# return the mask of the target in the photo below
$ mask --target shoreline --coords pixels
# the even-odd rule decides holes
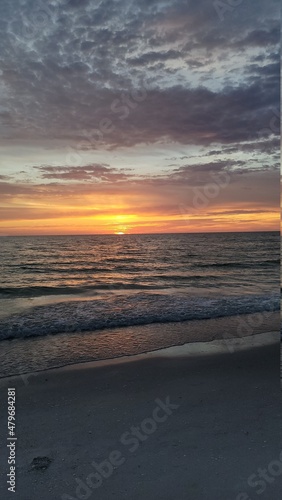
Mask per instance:
[[[278,310],[274,312],[256,313],[244,315],[169,323],[156,323],[109,329],[91,332],[74,332],[43,336],[1,341],[0,362],[1,367],[0,380],[12,376],[23,375],[53,369],[57,369],[78,364],[92,363],[109,360],[129,359],[135,356],[151,353],[162,352],[166,349],[181,347],[187,344],[187,349],[197,351],[207,343],[208,349],[216,352],[217,342],[219,350],[222,343],[228,351],[228,343],[241,345],[243,339],[268,332],[278,332],[280,328],[280,314]]]
[[[1,382],[10,379],[24,378],[28,376],[35,376],[46,373],[54,372],[58,374],[61,372],[84,369],[93,369],[101,367],[109,367],[121,364],[138,362],[156,358],[166,357],[177,358],[175,357],[196,358],[206,356],[214,356],[228,354],[257,348],[272,345],[279,344],[280,340],[280,332],[276,331],[263,332],[265,333],[254,334],[240,338],[228,339],[218,339],[206,342],[201,341],[182,344],[144,352],[143,353],[104,359],[67,364],[62,366],[57,366],[31,372],[26,372],[0,377],[0,388]]]

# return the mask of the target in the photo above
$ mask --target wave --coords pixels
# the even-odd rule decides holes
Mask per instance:
[[[147,285],[125,284],[116,282],[118,283],[108,285],[104,284],[92,285],[83,285],[82,287],[72,286],[53,286],[38,286],[34,285],[30,287],[0,287],[0,298],[32,297],[50,295],[73,295],[84,294],[91,291],[94,295],[100,291],[115,290],[155,290],[162,289],[162,287],[155,285]]]
[[[273,266],[280,265],[280,259],[274,259],[272,260],[268,260],[257,262],[250,263],[238,262],[213,263],[204,263],[194,264],[194,267],[207,268],[213,267],[218,268],[249,268],[258,267],[258,268],[266,266]]]
[[[133,295],[112,294],[103,298],[99,298],[88,300],[65,302],[34,307],[23,313],[13,315],[3,320],[0,327],[0,340],[73,332],[94,331],[109,328],[160,323],[177,322],[181,321],[213,318],[268,311],[279,311],[280,299],[279,294],[275,295],[228,297],[213,299],[205,297],[192,298],[184,295],[166,295],[154,293],[144,293],[140,292]]]

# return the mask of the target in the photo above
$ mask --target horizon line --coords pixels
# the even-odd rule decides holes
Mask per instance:
[[[263,233],[271,233],[275,232],[279,233],[282,231],[272,229],[274,230],[259,230],[247,231],[249,230],[243,231],[221,231],[199,232],[166,232],[144,233],[123,233],[122,236],[133,236],[144,235],[148,236],[155,235],[175,235],[180,234],[184,235],[195,234],[240,234]],[[6,234],[0,234],[0,237],[61,237],[92,236],[121,236],[120,234],[114,233],[70,233],[68,234],[17,234],[19,235],[11,234],[12,235]]]

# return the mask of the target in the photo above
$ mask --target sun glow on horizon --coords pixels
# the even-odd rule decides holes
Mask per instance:
[[[236,232],[278,230],[280,221],[278,212],[271,203],[262,207],[259,203],[237,202],[235,211],[233,203],[227,202],[210,207],[210,211],[200,210],[189,213],[189,206],[183,210],[177,206],[163,205],[159,200],[159,196],[147,198],[147,194],[142,191],[134,199],[124,194],[124,199],[119,199],[114,203],[105,204],[105,194],[96,197],[95,204],[86,196],[73,196],[71,202],[68,197],[55,201],[49,193],[45,201],[37,198],[33,201],[35,205],[31,207],[29,194],[24,197],[14,197],[12,206],[4,209],[7,216],[1,222],[0,234],[15,235],[35,235],[44,234],[48,235],[63,234],[108,234],[122,236],[130,234],[221,232]]]

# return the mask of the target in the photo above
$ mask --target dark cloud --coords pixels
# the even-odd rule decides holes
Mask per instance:
[[[201,0],[163,2],[107,0],[100,2],[69,0],[59,1],[53,0],[48,4],[26,0],[10,2],[3,0],[0,36],[1,49],[0,64],[5,110],[1,116],[6,138],[24,138],[28,141],[46,138],[79,141],[82,129],[91,134],[105,117],[111,119],[115,129],[111,132],[103,135],[101,142],[107,147],[131,146],[142,143],[154,143],[165,140],[188,144],[234,143],[254,136],[267,127],[272,109],[279,102],[278,63],[273,57],[278,40],[277,14],[278,2],[257,0],[251,8],[240,4],[221,24],[211,1]],[[147,98],[141,102],[133,102],[130,108],[122,99],[139,88],[147,81]],[[222,64],[226,75],[233,71],[234,79],[224,84]],[[261,58],[266,58],[269,53],[269,64],[259,65]]]
[[[180,51],[172,50],[168,50],[170,51],[162,52],[163,51],[158,52],[154,52],[152,51],[144,54],[139,57],[127,59],[127,62],[132,65],[141,66],[161,61],[167,61],[177,59],[181,59],[182,55]]]
[[[69,181],[81,181],[104,182],[115,182],[122,181],[126,180],[128,176],[120,170],[112,168],[105,164],[96,164],[94,165],[89,165],[81,167],[75,167],[49,166],[45,165],[35,168],[41,172],[41,177],[45,179],[55,179]]]
[[[210,150],[205,156],[214,156],[235,154],[240,152],[251,153],[265,153],[269,155],[274,155],[280,152],[280,137],[271,137],[268,139],[255,141],[246,143],[242,142],[231,146],[225,146],[221,149]],[[278,129],[278,121],[274,114],[275,122]],[[269,134],[271,130],[269,127]]]
[[[35,134],[42,138],[46,137],[54,139],[69,139],[76,149],[95,149],[102,146],[113,148],[124,146],[129,147],[143,143],[156,143],[160,141],[171,141],[187,144],[209,145],[215,143],[227,144],[259,138],[264,130],[264,135],[279,134],[279,130],[271,130],[270,123],[273,118],[273,110],[277,105],[279,94],[279,87],[271,88],[264,82],[259,81],[251,86],[232,89],[219,93],[203,88],[193,89],[185,89],[180,86],[164,89],[148,90],[142,102],[138,102],[132,98],[132,93],[123,92],[120,98],[110,91],[98,91],[94,97],[89,94],[89,102],[82,97],[68,95],[67,88],[63,94],[59,89],[57,94],[44,94],[41,99],[48,99],[44,117],[40,112],[40,107],[33,107],[33,116],[27,116],[27,126],[17,130],[18,137],[32,138]],[[16,112],[12,126],[14,133],[21,121]],[[34,90],[34,99],[39,98],[40,91]],[[141,89],[139,95],[145,95]],[[105,127],[104,120],[108,120]]]
[[[27,194],[33,190],[39,194],[63,192],[67,195],[74,192],[77,187],[79,192],[97,191],[113,189],[121,190],[142,189],[145,193],[148,188],[155,188],[167,186],[187,188],[200,187],[218,179],[228,179],[228,183],[233,184],[242,179],[250,176],[257,178],[268,173],[270,176],[279,177],[279,164],[256,164],[251,166],[242,160],[233,160],[228,159],[188,165],[185,164],[165,173],[150,175],[138,175],[128,170],[115,168],[105,164],[87,165],[79,167],[59,166],[53,166],[43,165],[34,169],[39,172],[39,176],[33,186],[19,181],[14,183],[6,182],[1,183],[2,193],[12,194],[16,193]],[[46,182],[42,183],[43,178]]]
[[[234,45],[245,50],[251,46],[256,47],[261,47],[265,48],[269,46],[277,46],[279,42],[280,38],[280,23],[277,21],[274,26],[270,26],[269,29],[255,29],[247,34],[244,38],[234,43]]]

